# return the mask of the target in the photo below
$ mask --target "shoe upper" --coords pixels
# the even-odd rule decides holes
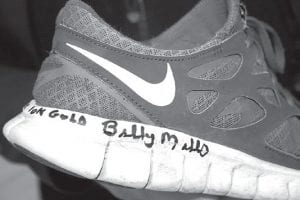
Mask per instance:
[[[297,102],[277,81],[273,71],[280,72],[284,70],[284,53],[279,38],[272,28],[256,19],[245,16],[245,11],[238,0],[228,0],[228,18],[224,26],[210,39],[205,43],[190,49],[158,49],[132,40],[118,32],[103,21],[90,7],[78,0],[70,0],[61,11],[57,19],[57,25],[52,50],[49,56],[43,63],[33,91],[34,98],[41,105],[76,111],[111,119],[139,122],[178,130],[190,135],[233,148],[267,161],[295,169],[300,169],[300,137],[298,131],[300,127],[300,123],[298,118],[300,114]]]

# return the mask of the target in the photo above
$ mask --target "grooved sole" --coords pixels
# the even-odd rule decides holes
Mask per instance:
[[[35,155],[44,160],[50,165],[89,179],[99,180],[133,188],[143,188],[162,191],[178,191],[188,193],[202,193],[214,195],[220,195],[247,199],[290,200],[300,200],[300,172],[298,171],[263,161],[239,151],[214,143],[190,136],[178,131],[137,123],[104,119],[86,114],[53,108],[43,107],[36,105],[35,101],[31,101],[20,114],[6,124],[4,128],[4,135],[11,143],[16,145],[31,155]]]

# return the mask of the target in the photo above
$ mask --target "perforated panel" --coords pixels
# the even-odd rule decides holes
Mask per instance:
[[[233,55],[227,57],[221,58],[194,68],[190,71],[189,70],[188,75],[192,78],[206,80],[228,80],[233,78],[238,72],[241,66],[242,62],[242,57],[239,55]]]
[[[300,127],[300,122],[299,117],[291,117],[280,125],[280,126],[275,129],[267,136],[265,140],[267,145],[268,145],[272,148],[281,152],[289,155],[295,157],[300,158],[300,137],[299,133]]]
[[[214,91],[192,91],[188,94],[187,99],[187,100],[190,112],[191,112],[194,114],[200,114],[207,110],[217,99],[218,97],[218,92]]]
[[[227,129],[231,129],[240,128],[252,125],[258,122],[264,118],[266,114],[264,108],[255,101],[249,98],[245,97],[239,97],[235,99],[228,105],[227,105],[223,111],[215,117],[213,119],[211,123],[211,126],[216,128]]]

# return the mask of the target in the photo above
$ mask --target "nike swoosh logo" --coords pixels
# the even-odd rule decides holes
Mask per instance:
[[[173,101],[175,97],[176,89],[174,76],[171,67],[169,63],[167,63],[167,72],[163,81],[154,84],[146,81],[116,64],[108,60],[97,55],[72,44],[66,42],[66,45],[70,47],[89,59],[103,68],[115,76],[126,85],[130,88],[138,95],[145,100],[150,103],[157,106],[165,106],[170,105]]]

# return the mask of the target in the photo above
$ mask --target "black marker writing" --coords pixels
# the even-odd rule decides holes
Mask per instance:
[[[139,139],[143,140],[146,147],[150,148],[154,145],[155,139],[155,135],[153,134],[145,133],[145,128],[142,126],[141,126],[139,131],[138,132],[137,127],[135,124],[131,126],[131,130],[129,133],[129,130],[125,129],[123,129],[121,133],[120,133],[118,137],[131,138],[135,139]],[[150,141],[147,140],[149,139]]]
[[[85,126],[87,122],[85,117],[84,116],[80,116],[79,121],[78,119],[78,124],[81,125]]]
[[[87,122],[85,117],[83,115],[79,117],[78,121],[77,122],[77,117],[75,113],[71,114],[71,116],[65,114],[59,113],[59,110],[51,110],[53,111],[49,112],[49,117],[51,118],[55,118],[59,117],[61,120],[65,120],[69,119],[69,122],[74,123],[76,123],[80,125],[85,126]]]
[[[196,140],[196,144],[193,138],[191,138],[190,143],[190,144],[185,143],[182,148],[182,150],[188,151],[191,152],[196,152],[202,157],[204,157],[209,151],[208,146],[205,144],[201,145],[201,144],[200,140]]]
[[[54,110],[50,112],[49,115],[50,118],[54,118],[58,116],[59,116],[59,110]]]
[[[102,123],[103,127],[103,133],[111,137],[116,136],[120,138],[131,138],[135,140],[141,140],[147,148],[151,148],[154,146],[155,142],[159,142],[162,144],[172,144],[171,149],[174,150],[179,144],[179,140],[177,136],[168,132],[164,132],[160,134],[156,135],[153,133],[148,133],[144,125],[132,124],[131,127],[127,127],[129,128],[118,127],[118,123],[116,121],[110,120]],[[201,140],[191,138],[189,143],[187,142],[182,145],[181,148],[182,151],[186,151],[192,153],[196,153],[200,155],[202,157],[206,156],[209,152],[209,149],[207,145],[201,142]],[[160,141],[156,141],[156,136],[160,136]]]
[[[79,125],[85,126],[87,123],[87,121],[84,115],[80,115],[73,113],[71,115],[63,113],[61,112],[64,112],[57,109],[53,109],[55,110],[51,110],[48,114],[48,117],[53,118],[58,118],[63,121],[67,121],[67,120],[72,123],[75,123]],[[36,114],[37,115],[42,116],[46,113],[45,112],[50,110],[51,109],[41,107],[37,107],[33,106],[28,110],[28,114],[29,113],[32,115]]]
[[[36,109],[38,108],[33,107],[29,110],[30,114],[39,114],[40,116],[44,116],[43,115],[46,110],[47,109],[42,108]]]
[[[169,143],[170,142],[171,142],[172,139],[174,143],[172,149],[173,150],[175,149],[177,144],[178,144],[178,139],[176,135],[171,135],[170,133],[166,132],[164,132],[161,137],[161,144],[164,144],[167,139]]]
[[[143,136],[144,134],[146,138],[150,139],[150,142],[144,141],[144,144],[147,146],[145,147],[151,148],[153,147],[155,140],[155,135],[152,133],[145,133],[145,129],[144,126],[141,126],[141,133]]]
[[[114,136],[117,132],[117,127],[118,123],[115,121],[105,121],[107,122],[103,122],[102,125],[104,126],[103,128],[103,132],[108,136]]]
[[[61,114],[60,117],[62,120],[67,120],[68,118],[68,116],[63,114]]]

